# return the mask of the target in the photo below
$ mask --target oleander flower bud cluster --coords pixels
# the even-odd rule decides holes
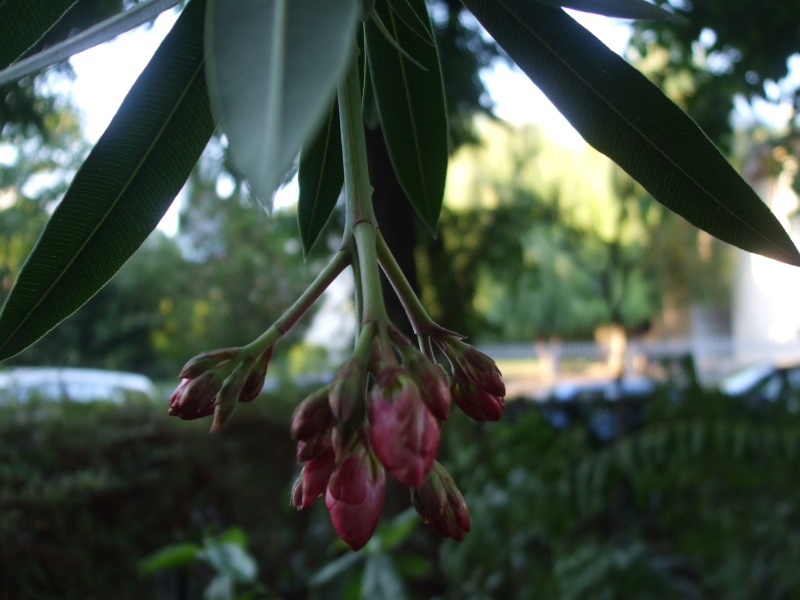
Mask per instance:
[[[353,357],[344,363],[330,384],[316,391],[299,404],[291,420],[291,436],[297,443],[297,459],[304,466],[292,490],[291,504],[299,510],[309,508],[319,497],[323,497],[334,527],[340,537],[356,551],[367,543],[379,522],[384,500],[387,474],[411,488],[413,505],[426,523],[432,524],[441,535],[461,540],[471,527],[467,506],[449,474],[436,460],[443,422],[449,417],[452,399],[471,418],[482,421],[499,419],[503,411],[505,390],[499,370],[491,359],[453,334],[443,334],[434,340],[450,363],[451,375],[439,364],[412,346],[409,341],[395,330],[375,338],[371,355],[365,359]]]
[[[466,503],[446,469],[436,461],[444,422],[449,418],[453,401],[467,416],[479,421],[497,421],[503,413],[505,390],[503,379],[493,360],[462,340],[461,336],[433,325],[421,352],[389,322],[368,321],[362,325],[353,355],[341,365],[331,382],[305,398],[297,407],[291,420],[290,433],[297,446],[297,459],[303,468],[292,490],[291,504],[299,510],[309,508],[322,496],[337,534],[353,549],[362,548],[374,533],[382,512],[388,475],[410,488],[415,510],[442,535],[461,541],[471,527]],[[180,373],[181,381],[169,399],[169,414],[184,419],[196,419],[213,415],[212,432],[226,424],[239,403],[250,402],[261,392],[277,338],[269,332],[246,347],[218,349],[192,358]],[[448,367],[438,364],[434,344]]]
[[[226,348],[203,353],[191,359],[184,367],[179,375],[181,381],[170,397],[168,414],[186,420],[196,419],[214,415],[211,430],[215,431],[224,425],[230,417],[239,402],[246,403],[252,401],[262,390],[267,372],[268,364],[274,351],[274,346],[270,346],[258,356],[244,356],[241,348]]]

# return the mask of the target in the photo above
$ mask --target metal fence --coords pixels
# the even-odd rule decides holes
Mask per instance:
[[[685,369],[693,367],[701,384],[705,386],[714,386],[723,378],[745,367],[761,362],[773,362],[777,363],[800,362],[800,340],[783,344],[741,340],[728,337],[714,337],[646,340],[630,340],[621,349],[592,341],[546,342],[482,345],[481,350],[503,364],[506,380],[530,389],[546,387],[566,378],[612,376],[621,370],[626,375],[648,375],[662,380],[687,376]]]

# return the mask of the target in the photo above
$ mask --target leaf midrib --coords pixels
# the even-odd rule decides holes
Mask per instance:
[[[318,210],[322,193],[324,174],[327,170],[328,159],[331,146],[331,142],[333,126],[333,119],[336,104],[335,101],[330,110],[326,130],[324,150],[322,160],[322,167],[318,181],[315,189],[314,200],[306,234],[315,220]]]
[[[422,186],[422,191],[425,197],[425,206],[428,210],[430,198],[424,166],[423,162],[421,158],[422,154],[420,141],[418,135],[417,124],[413,108],[413,104],[410,94],[410,88],[405,61],[405,57],[400,52],[395,50],[399,60],[403,83],[404,95],[408,106],[409,118],[411,122],[412,135],[416,151],[415,156],[420,175],[420,182]],[[398,44],[400,44],[399,33],[396,20],[394,13],[389,9],[389,15],[393,33]],[[426,217],[430,217],[429,213]]]
[[[203,57],[197,66],[180,96],[149,146],[133,172],[114,201],[105,212],[103,216],[65,266],[51,284],[34,304],[27,314],[9,334],[6,338],[6,342],[0,348],[1,349],[7,346],[17,333],[45,301],[77,260],[119,203],[138,175],[153,149],[163,136],[164,131],[171,122],[175,113],[192,87],[203,67],[205,60]]]
[[[659,146],[654,143],[620,112],[611,104],[607,102],[602,94],[586,80],[568,63],[562,59],[561,55],[540,36],[515,14],[513,9],[508,6],[506,0],[492,0],[505,8],[512,18],[540,42],[563,65],[614,113],[662,156],[717,205],[721,207],[731,216],[743,224],[757,236],[779,251],[779,255],[786,256],[786,251],[780,246],[774,243],[770,238],[765,236],[748,222],[731,210],[711,193],[693,177],[682,168],[667,154],[663,152]]]

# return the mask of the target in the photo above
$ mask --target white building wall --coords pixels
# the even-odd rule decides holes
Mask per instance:
[[[734,294],[732,320],[732,331],[736,345],[737,361],[743,365],[763,361],[800,360],[800,269],[761,256],[739,251]],[[792,231],[789,216],[798,210],[798,199],[791,189],[791,174],[785,172],[777,178],[758,176],[765,170],[756,168],[751,164],[748,170],[750,183],[769,206],[792,236],[796,244],[800,244],[800,231]],[[754,157],[753,161],[763,160],[763,155]],[[797,230],[799,219],[793,219]]]

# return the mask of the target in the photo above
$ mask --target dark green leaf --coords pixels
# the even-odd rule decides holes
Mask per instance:
[[[246,533],[240,528],[236,527],[232,527],[227,529],[215,539],[219,542],[225,542],[235,544],[245,548],[248,546],[248,538]]]
[[[14,62],[39,40],[63,15],[78,0],[50,0],[44,1],[22,0],[0,0],[0,68],[4,68]]]
[[[362,552],[348,552],[330,562],[310,577],[308,581],[310,585],[315,587],[325,585],[332,581],[357,563],[365,558],[366,554]]]
[[[53,46],[17,62],[0,72],[0,85],[11,82],[67,59],[74,54],[78,53],[110,40],[121,34],[150,21],[164,11],[177,4],[180,0],[147,0],[126,11],[115,15]]]
[[[429,230],[435,234],[440,213],[448,162],[447,127],[442,79],[436,47],[422,40],[414,31],[404,24],[390,8],[386,0],[378,0],[375,9],[399,46],[428,70],[423,71],[412,64],[388,41],[371,20],[366,25],[366,44],[370,75],[381,125],[393,166],[405,193]],[[409,4],[433,36],[424,0],[410,0]]]
[[[376,11],[371,14],[370,20],[378,29],[383,35],[385,40],[395,48],[402,56],[404,58],[414,66],[423,70],[427,70],[422,64],[417,61],[403,49],[395,39],[393,35],[383,23],[379,15]]]
[[[403,600],[406,596],[403,584],[388,554],[376,554],[369,556],[366,561],[362,581],[361,599],[382,599]]]
[[[106,131],[79,171],[34,248],[0,314],[0,359],[10,357],[24,349],[81,306],[109,280],[155,228],[181,188],[213,132],[214,126],[209,107],[203,67],[203,28],[205,0],[192,0],[128,95]]]
[[[343,161],[338,105],[338,101],[333,100],[328,115],[314,137],[301,148],[298,177],[299,182],[298,223],[304,252],[307,256],[328,221],[335,207],[341,192],[344,180]]]
[[[413,532],[417,530],[421,522],[416,510],[412,507],[394,517],[391,521],[381,523],[377,533],[381,543],[382,548],[386,550],[393,550],[407,539]]]
[[[190,543],[182,543],[168,546],[159,550],[153,554],[142,560],[139,564],[139,571],[144,574],[150,574],[165,570],[189,565],[195,562],[200,548],[196,544]]]
[[[434,44],[434,39],[431,32],[428,27],[428,19],[423,19],[412,9],[407,0],[387,0],[392,10],[400,19],[404,24],[416,33],[425,41],[432,45]]]
[[[247,583],[255,581],[258,573],[258,566],[253,557],[239,544],[228,542],[223,542],[214,539],[206,541],[206,547],[198,553],[198,558],[202,558],[211,564],[217,573],[238,582]]]
[[[800,265],[800,255],[788,235],[766,205],[725,159],[694,122],[641,74],[609,49],[561,10],[526,0],[462,0],[500,45],[542,90],[589,144],[610,157],[640,183],[660,202],[698,227],[725,241],[744,249],[795,265]]]
[[[624,19],[651,20],[673,19],[685,20],[679,17],[643,0],[535,0],[541,3],[557,7],[563,7],[596,14]]]
[[[273,194],[305,141],[313,134],[322,119],[353,52],[353,40],[360,12],[358,0],[265,0],[257,3],[247,0],[211,0],[207,22],[208,76],[212,106],[228,138],[231,162],[247,180],[253,192],[270,209]]]

